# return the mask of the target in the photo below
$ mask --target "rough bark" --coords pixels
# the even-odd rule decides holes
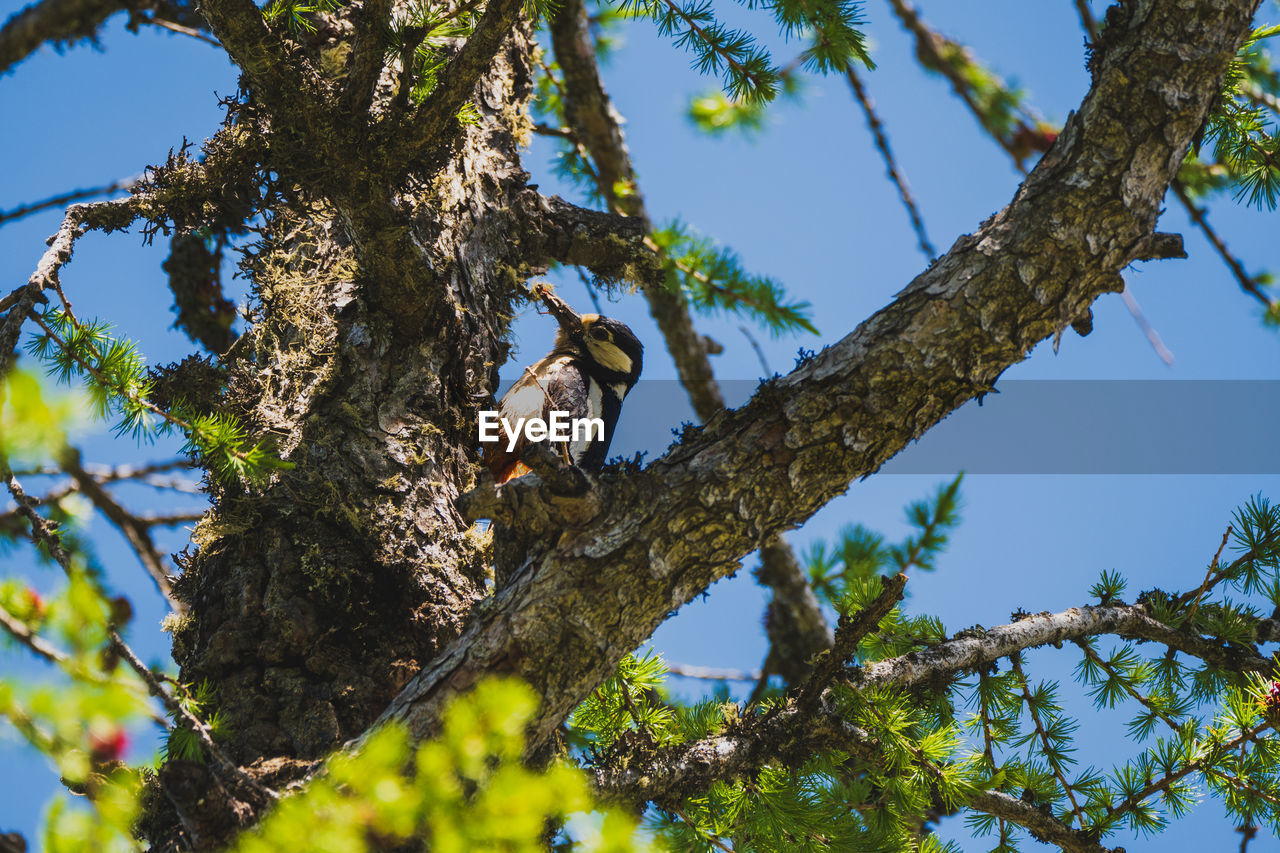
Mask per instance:
[[[188,35],[204,38],[200,33],[203,23],[195,12],[193,0],[43,0],[32,4],[9,17],[0,31],[0,77],[9,72],[19,63],[46,43],[50,43],[58,50],[81,40],[95,42],[98,30],[108,17],[120,11],[129,11],[128,29],[135,31],[141,23],[157,24]],[[150,18],[142,12],[151,12]]]
[[[1120,270],[1148,249],[1165,190],[1216,93],[1222,73],[1247,29],[1257,2],[1211,4],[1168,1],[1128,5],[1097,54],[1095,84],[1050,151],[1008,205],[954,247],[858,329],[787,376],[764,385],[747,406],[689,430],[677,446],[642,472],[603,477],[599,487],[572,507],[523,485],[487,501],[491,513],[509,521],[542,513],[575,519],[554,550],[537,558],[492,600],[455,644],[416,677],[383,717],[405,721],[418,737],[430,736],[444,701],[488,672],[516,672],[531,681],[545,699],[533,732],[534,747],[545,742],[575,704],[671,612],[736,567],[738,559],[781,530],[800,524],[857,477],[865,476],[963,402],[990,390],[1002,372],[1047,337],[1061,335],[1101,294],[1121,290]]]
[[[126,7],[122,0],[45,0],[30,5],[11,16],[0,30],[0,74],[7,72],[46,42],[51,42],[59,48],[81,39],[92,38],[103,21],[112,14]]]
[[[489,543],[452,508],[456,496],[474,481],[474,411],[493,394],[519,282],[529,274],[525,247],[509,235],[522,233],[539,199],[528,191],[516,150],[525,133],[522,106],[530,91],[528,34],[512,28],[471,92],[480,122],[441,130],[430,172],[352,155],[361,140],[339,135],[324,105],[331,92],[265,27],[252,3],[218,0],[207,9],[213,30],[246,70],[249,86],[263,95],[266,113],[242,113],[240,122],[271,138],[268,166],[299,187],[309,205],[279,211],[251,266],[260,314],[239,345],[225,404],[295,466],[261,489],[220,489],[215,507],[196,529],[176,592],[189,611],[170,625],[183,682],[210,684],[235,736],[227,745],[234,758],[277,786],[291,779],[294,760],[315,759],[366,728],[408,678],[458,634],[468,610],[484,595]],[[173,761],[163,769],[147,827],[155,847],[212,846],[251,817],[244,803],[191,775],[193,768]]]

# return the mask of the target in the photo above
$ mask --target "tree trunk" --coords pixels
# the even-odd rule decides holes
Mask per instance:
[[[475,91],[480,120],[437,157],[438,172],[411,171],[393,192],[392,210],[421,254],[415,264],[428,271],[417,289],[374,276],[394,269],[361,256],[360,241],[378,245],[351,223],[360,215],[316,203],[309,215],[281,210],[251,270],[261,314],[240,344],[225,405],[256,431],[273,439],[280,457],[294,464],[262,489],[218,488],[214,508],[198,526],[176,592],[189,611],[173,628],[174,652],[184,684],[208,683],[231,734],[225,746],[233,759],[280,785],[369,725],[416,671],[458,635],[469,610],[485,594],[489,541],[454,510],[454,500],[475,481],[475,412],[490,399],[509,348],[505,339],[524,260],[518,241],[509,240],[527,183],[516,150],[528,131],[523,107],[530,91],[528,34],[521,27],[509,38]],[[228,811],[197,802],[208,796],[200,766],[172,761],[160,775],[160,788],[179,814],[154,813],[147,829],[157,849],[225,840]],[[427,291],[435,307],[420,330],[406,328],[403,317],[422,314],[422,306],[406,303]]]

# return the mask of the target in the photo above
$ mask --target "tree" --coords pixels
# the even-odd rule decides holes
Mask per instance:
[[[615,11],[518,3],[313,5],[222,1],[129,10],[134,19],[213,36],[244,74],[224,127],[194,155],[185,147],[142,177],[124,199],[71,206],[30,281],[4,300],[0,371],[9,374],[5,453],[50,456],[129,538],[171,604],[176,680],[151,672],[117,633],[127,618],[55,510],[43,515],[7,462],[11,534],[31,539],[70,579],[55,607],[11,585],[1,622],[11,636],[84,687],[68,715],[11,690],[0,697],[5,714],[94,803],[102,834],[135,821],[131,787],[141,787],[140,832],[155,849],[217,848],[259,822],[291,784],[315,779],[244,845],[292,836],[317,802],[343,817],[332,824],[385,847],[453,823],[476,830],[491,792],[554,791],[563,800],[525,814],[534,828],[590,801],[574,774],[511,777],[513,751],[539,769],[561,754],[564,725],[601,801],[654,808],[664,833],[690,846],[925,846],[936,815],[966,808],[1007,847],[1017,825],[1068,850],[1099,850],[1107,832],[1156,827],[1155,799],[1177,814],[1193,777],[1222,792],[1242,827],[1276,820],[1273,666],[1253,645],[1273,638],[1273,622],[1223,597],[1226,586],[1275,600],[1277,512],[1261,499],[1243,508],[1233,530],[1242,550],[1179,593],[1148,593],[1130,605],[1116,576],[1098,582],[1096,605],[955,634],[899,611],[907,567],[928,566],[953,522],[957,483],[912,511],[919,533],[896,550],[857,530],[810,576],[779,537],[995,381],[1043,339],[1090,328],[1090,304],[1124,286],[1119,272],[1133,261],[1180,256],[1181,239],[1154,230],[1168,187],[1194,211],[1196,195],[1229,185],[1257,203],[1275,204],[1275,146],[1264,119],[1278,88],[1249,32],[1258,3],[1123,3],[1089,26],[1091,89],[1060,131],[1026,119],[1015,93],[902,2],[894,4],[925,65],[943,74],[986,129],[1020,163],[1044,153],[1011,202],[930,264],[889,306],[726,411],[689,307],[747,312],[778,328],[806,326],[803,308],[684,226],[655,227],[596,66],[597,27]],[[556,263],[584,267],[604,287],[641,289],[699,417],[660,460],[616,465],[592,479],[538,451],[527,458],[537,475],[497,488],[478,474],[474,426],[507,356],[510,315],[530,296],[524,282]],[[771,594],[769,670],[791,689],[760,704],[672,710],[654,699],[655,663],[630,656],[664,618],[758,549]],[[117,503],[59,434],[58,412],[14,362],[24,329],[32,358],[84,383],[97,410],[127,432],[179,433],[207,476],[212,503],[172,579],[144,524]],[[800,65],[781,66],[748,35],[717,22],[708,6],[645,2],[623,8],[678,39],[726,90],[695,105],[695,118],[711,127],[748,125],[805,70],[844,76],[876,126],[859,74],[869,60],[856,8],[845,4],[769,4],[780,30],[807,33]],[[212,354],[147,372],[129,343],[71,309],[58,277],[82,233],[140,224],[146,235],[173,235],[167,269],[182,325]],[[1022,651],[1066,639],[1078,643],[1100,697],[1137,702],[1146,726],[1172,732],[1108,778],[1070,768],[1068,726],[1052,694],[1024,677]],[[94,725],[91,702],[125,720],[144,690],[164,704],[172,731],[165,761],[140,779],[117,765],[113,729]],[[45,1],[12,18],[0,35],[0,59],[8,68],[41,43],[83,36],[120,6]],[[593,188],[599,208],[576,206],[529,186],[519,147],[535,129],[560,141],[565,174]],[[219,290],[220,254],[238,245],[256,296],[247,330],[230,348],[231,307]],[[493,545],[472,523],[492,519],[514,564],[511,580],[487,592]],[[961,746],[957,701],[973,689],[978,753]],[[928,255],[933,251],[882,134],[878,140]],[[1099,650],[1099,635],[1157,644],[1157,654]],[[467,739],[481,739],[503,763],[468,765]],[[375,810],[369,780],[392,783],[391,812]],[[420,746],[410,788],[394,782],[412,743]],[[517,676],[533,689],[537,707],[507,683],[484,686],[494,676]],[[1235,265],[1241,285],[1274,308],[1262,283]],[[1000,745],[1028,744],[1032,759],[1007,755]],[[450,717],[449,703],[476,690],[470,706]],[[535,48],[534,27],[545,28],[551,56]],[[1186,158],[1207,139],[1214,159]],[[841,613],[831,633],[821,603]]]

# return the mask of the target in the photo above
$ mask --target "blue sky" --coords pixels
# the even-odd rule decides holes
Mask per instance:
[[[778,339],[753,328],[772,370],[787,371],[799,346],[814,349],[837,340],[909,282],[925,265],[855,103],[841,80],[812,81],[799,104],[781,103],[764,133],[750,139],[701,137],[682,117],[688,97],[715,84],[689,70],[689,58],[640,24],[630,27],[606,71],[606,83],[621,114],[650,214],[660,222],[675,216],[736,249],[749,269],[781,279],[792,296],[809,301],[821,335]],[[1004,623],[1012,610],[1058,610],[1087,602],[1087,588],[1105,568],[1129,576],[1131,592],[1152,587],[1185,588],[1198,581],[1236,507],[1256,492],[1280,499],[1280,476],[1244,475],[969,475],[964,482],[964,520],[935,573],[912,576],[909,607],[941,616],[949,629]],[[221,121],[215,97],[235,92],[235,72],[218,51],[192,40],[151,30],[129,35],[117,16],[103,33],[102,50],[79,46],[60,56],[46,48],[0,79],[0,152],[6,165],[0,208],[136,174],[183,143],[206,139]],[[1160,227],[1185,234],[1190,259],[1141,265],[1125,274],[1149,319],[1177,358],[1172,368],[1159,361],[1116,295],[1096,303],[1094,332],[1084,340],[1068,332],[1056,354],[1045,344],[1005,374],[1005,379],[1280,379],[1280,334],[1261,325],[1257,304],[1242,293],[1173,201]],[[940,79],[919,71],[906,36],[879,0],[864,6],[878,69],[864,76],[940,252],[1009,200],[1021,178]],[[1061,122],[1087,90],[1082,38],[1072,4],[993,0],[924,4],[929,23],[973,46],[979,56],[1021,85],[1044,116]],[[138,234],[90,235],[81,241],[62,281],[81,315],[106,317],[137,341],[152,364],[176,360],[191,350],[186,338],[174,330],[161,268],[167,241],[145,248]],[[653,644],[674,662],[752,669],[764,659],[763,596],[744,570],[661,626]],[[930,493],[950,472],[878,476],[857,483],[789,538],[801,550],[855,520],[897,539],[906,533],[903,506]],[[57,778],[10,735],[0,735],[0,829],[32,833]],[[112,582],[139,603],[132,640],[151,659],[166,658],[165,638],[156,628],[164,608],[114,532],[99,518],[90,527]],[[1223,201],[1210,208],[1213,221],[1252,271],[1277,265],[1274,217]],[[27,279],[61,215],[50,213],[0,227],[0,268],[10,288]],[[1119,840],[1130,850],[1234,848],[1239,839],[1211,803],[1164,838]],[[614,453],[660,452],[685,414],[672,407],[625,411]],[[713,363],[722,380],[754,380],[762,372],[737,318],[707,318],[699,327],[726,347]],[[604,311],[627,322],[647,345],[645,379],[674,379],[675,372],[639,296],[623,296]],[[1095,715],[1085,699],[1071,708],[1086,723],[1082,763],[1104,760],[1123,748],[1123,716]],[[516,322],[517,353],[502,373],[509,378],[550,347],[551,321],[529,309]],[[137,449],[98,430],[82,439],[88,461],[169,457],[173,446]],[[1074,656],[1050,651],[1028,657],[1033,677],[1069,679]],[[525,163],[545,192],[553,190],[548,146],[537,140]],[[1123,424],[1157,442],[1179,428],[1165,414]],[[0,668],[13,674],[36,671],[19,654],[2,652]],[[569,278],[559,292],[580,308],[589,304],[582,286]],[[121,493],[135,507],[155,507],[156,494],[141,488]],[[733,20],[767,32],[767,18],[726,9]],[[4,571],[31,572],[25,553],[4,554]],[[1241,419],[1239,433],[1270,433],[1270,420]],[[956,820],[943,823],[943,835],[965,837]],[[1276,840],[1262,838],[1250,850],[1280,850]],[[162,542],[171,551],[184,545],[180,530]],[[797,48],[779,44],[776,55],[785,62]],[[0,19],[19,7],[0,0]],[[38,583],[53,586],[57,578],[36,572]]]

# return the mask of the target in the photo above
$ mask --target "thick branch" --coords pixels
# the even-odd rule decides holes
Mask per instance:
[[[356,29],[352,50],[351,69],[343,91],[341,105],[344,111],[361,125],[368,119],[368,113],[373,103],[376,86],[383,66],[384,36],[387,29],[391,6],[390,0],[365,0],[356,20]]]
[[[102,22],[112,14],[125,8],[125,3],[120,0],[45,0],[28,6],[11,17],[0,30],[0,74],[4,73],[36,50],[46,41],[60,48],[77,40],[93,38]]]
[[[575,206],[556,196],[544,197],[529,189],[524,197],[526,255],[530,262],[554,261],[586,267],[607,283],[625,281],[661,286],[664,275],[660,261],[645,239],[648,233],[642,221],[614,213],[608,213]]]
[[[1174,629],[1150,617],[1141,605],[1075,607],[1055,614],[1043,613],[1029,616],[1019,621],[944,642],[926,650],[853,668],[846,673],[854,687],[889,685],[906,688],[944,681],[962,671],[981,667],[1025,649],[1103,634],[1114,634],[1125,638],[1157,642],[1221,668],[1239,672],[1269,672],[1272,668],[1270,661],[1249,650],[1206,639],[1188,631]]]
[[[410,683],[382,717],[402,719],[419,738],[434,733],[443,703],[487,674],[513,671],[532,681],[544,699],[532,732],[533,749],[539,748],[568,714],[663,619],[714,581],[736,570],[739,559],[778,532],[803,522],[856,478],[867,475],[965,401],[990,390],[1002,372],[1084,313],[1095,298],[1121,288],[1120,272],[1153,232],[1163,196],[1250,22],[1256,3],[1251,0],[1186,8],[1169,0],[1141,6],[1143,17],[1124,26],[1101,59],[1094,87],[1012,202],[905,288],[893,303],[787,377],[765,384],[744,409],[718,415],[641,473],[602,475],[598,498],[604,509],[578,529],[565,531],[556,548],[519,572],[456,642]]]
[[[327,139],[329,135],[322,132],[330,125],[323,109],[316,75],[301,57],[290,52],[281,39],[268,29],[261,11],[252,0],[207,0],[201,4],[200,9],[211,30],[233,60],[247,76],[255,92],[271,109],[276,118],[284,123],[307,127],[316,141]]]
[[[968,797],[968,807],[1020,825],[1029,830],[1038,840],[1055,845],[1067,853],[1112,853],[1112,849],[1104,847],[1087,833],[1069,826],[1055,818],[1051,810],[1042,809],[998,791],[978,791]],[[1123,853],[1124,848],[1115,848],[1116,853]]]
[[[582,0],[566,0],[552,17],[549,26],[556,58],[564,76],[565,119],[595,165],[596,188],[611,210],[641,221],[647,233],[652,226],[616,113],[602,84],[595,60],[595,50]],[[714,377],[703,340],[695,331],[684,297],[661,285],[643,289],[651,314],[660,329],[699,420],[705,421],[724,408],[723,397]]]
[[[522,0],[490,0],[471,35],[455,58],[445,67],[429,97],[419,106],[408,129],[397,133],[397,138],[390,141],[393,150],[387,162],[409,162],[428,146],[441,144],[451,130],[457,130],[457,113],[472,95],[481,76],[490,66],[496,53],[513,28],[523,6]]]
[[[6,224],[36,213],[53,208],[61,208],[71,203],[105,195],[111,195],[118,192],[130,190],[137,182],[137,178],[128,179],[97,187],[79,189],[64,193],[35,202],[24,204],[7,211],[0,211],[0,225]]]
[[[832,631],[821,609],[808,577],[791,547],[783,537],[777,535],[760,549],[760,564],[755,573],[757,579],[771,590],[771,598],[766,611],[766,628],[770,646],[758,680],[756,692],[762,693],[770,676],[776,674],[787,684],[795,684],[808,673],[810,659],[832,647]]]

